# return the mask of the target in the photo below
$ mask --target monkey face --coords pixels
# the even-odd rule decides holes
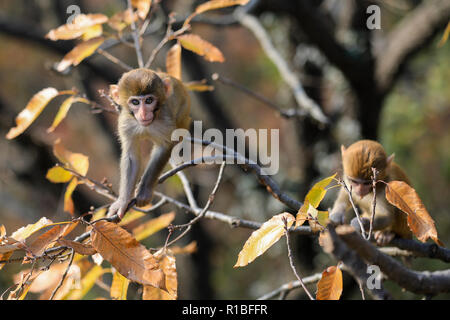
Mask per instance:
[[[154,120],[159,109],[158,99],[155,95],[151,94],[145,94],[147,95],[130,96],[128,99],[127,104],[131,113],[132,113],[139,124],[143,126],[149,126]]]
[[[365,196],[371,192],[372,188],[372,181],[370,180],[364,180],[356,178],[351,177],[347,177],[350,183],[353,192],[362,199]]]

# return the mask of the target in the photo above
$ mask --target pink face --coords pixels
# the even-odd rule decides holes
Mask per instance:
[[[364,180],[356,178],[354,178],[347,176],[349,177],[347,177],[350,183],[352,188],[352,192],[353,192],[362,199],[363,197],[372,191],[372,181],[368,180]]]
[[[128,100],[128,105],[130,110],[140,125],[147,126],[151,124],[155,118],[155,114],[159,109],[157,97],[152,94],[146,94],[148,95],[136,96],[130,96]]]

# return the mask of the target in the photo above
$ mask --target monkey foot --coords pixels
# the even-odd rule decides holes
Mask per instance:
[[[378,246],[386,246],[395,236],[396,235],[392,232],[384,231],[377,231],[374,233],[374,237]]]

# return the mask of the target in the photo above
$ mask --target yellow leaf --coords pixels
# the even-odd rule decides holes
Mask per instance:
[[[81,300],[89,291],[93,286],[94,285],[96,280],[105,272],[107,272],[101,266],[95,265],[83,278],[81,281],[81,288],[79,289],[74,289],[70,291],[66,297],[64,297],[64,300]]]
[[[83,35],[87,30],[93,26],[97,25],[102,24],[108,21],[108,17],[102,14],[80,14],[75,17],[71,23],[65,24],[55,29],[50,30],[45,37],[53,41],[58,40],[68,40],[77,38]]]
[[[103,221],[99,221],[92,226],[91,237],[92,245],[101,256],[110,263],[114,268],[128,279],[142,284],[154,286],[165,290],[165,276],[157,261],[150,252],[125,230],[114,223]]]
[[[145,19],[150,9],[152,0],[131,0],[132,7],[136,8],[137,10],[138,15],[141,19]]]
[[[96,24],[98,25],[94,25],[85,30],[82,36],[82,40],[85,41],[89,40],[93,38],[101,36],[103,33],[103,29],[101,24]]]
[[[68,68],[71,65],[75,66],[79,64],[83,60],[93,54],[100,45],[104,42],[105,38],[103,37],[97,37],[81,43],[74,47],[70,52],[66,54],[61,62],[60,61],[56,67],[57,71],[61,72]]]
[[[118,272],[114,272],[113,274],[113,278],[110,290],[110,297],[115,300],[126,300],[127,296],[127,292],[129,284],[129,280],[127,279]]]
[[[54,183],[65,183],[71,180],[72,176],[73,176],[72,173],[59,166],[52,167],[54,168],[49,169],[46,175],[46,178],[50,181]]]
[[[195,11],[198,14],[202,13],[206,11],[222,8],[237,5],[245,5],[250,1],[248,0],[211,0],[213,1],[208,1],[198,6]]]
[[[53,152],[60,162],[67,166],[81,175],[86,175],[89,167],[89,161],[88,157],[80,153],[74,153],[65,149],[62,145],[59,138],[57,139],[54,144],[53,148]]]
[[[322,180],[318,182],[312,187],[308,193],[305,198],[305,202],[307,199],[309,203],[316,209],[326,194],[327,190],[326,188],[336,176],[336,174],[335,174]]]
[[[238,259],[234,267],[243,267],[250,263],[256,258],[262,254],[281,238],[285,233],[285,226],[283,220],[284,217],[287,221],[288,228],[292,225],[295,219],[290,213],[284,212],[286,213],[279,214],[266,221],[258,230],[254,231],[246,242],[243,248],[239,254]]]
[[[18,241],[22,241],[29,237],[30,235],[44,227],[49,225],[53,222],[45,217],[42,217],[39,221],[33,224],[30,224],[26,226],[19,229],[12,234],[11,237],[12,238]]]
[[[51,100],[59,94],[57,90],[53,88],[46,88],[35,94],[24,109],[23,109],[15,119],[16,123],[16,127],[10,129],[6,136],[7,139],[12,139],[24,132],[39,115]]]
[[[171,212],[162,215],[156,218],[150,220],[140,225],[133,230],[133,234],[137,241],[140,241],[146,238],[162,229],[167,227],[173,220],[175,216],[175,212]]]
[[[180,80],[181,80],[181,46],[177,43],[168,51],[166,59],[166,69],[168,74]]]
[[[447,26],[441,39],[438,44],[438,47],[442,47],[447,41],[450,34],[450,21],[447,25]]]
[[[177,37],[181,45],[186,49],[194,52],[203,57],[208,61],[215,62],[224,62],[225,60],[220,50],[208,42],[197,35],[193,34],[182,35]]]
[[[127,9],[127,10],[117,13],[110,18],[108,22],[109,26],[117,31],[121,31],[133,22],[135,22],[138,18],[137,14],[133,13],[131,9]]]
[[[80,102],[81,102],[89,104],[89,102],[87,99],[79,97],[70,96],[70,97],[65,100],[61,105],[58,111],[51,126],[47,130],[48,134],[49,133],[53,132],[60,123],[66,116],[69,110],[73,103]]]
[[[317,289],[316,300],[339,300],[342,293],[343,286],[342,277],[342,272],[339,267],[331,266],[326,269],[322,274],[322,278],[317,285]]]
[[[407,214],[407,220],[409,228],[420,241],[426,242],[429,237],[439,245],[443,246],[443,243],[438,239],[438,235],[435,226],[434,221],[429,214],[415,190],[406,183],[402,181],[390,181],[386,187],[386,199],[392,204]]]
[[[74,216],[74,204],[72,198],[72,194],[78,184],[78,180],[75,176],[67,186],[64,196],[64,211],[68,212],[72,215],[70,216]]]
[[[134,210],[135,209],[130,209],[126,215],[124,217],[119,223],[120,226],[124,226],[142,217],[146,216],[146,214],[140,211]]]
[[[207,84],[205,79],[201,80],[203,81],[193,81],[184,83],[184,85],[188,90],[193,91],[203,92],[206,91],[212,91],[214,90],[214,86],[210,85]]]

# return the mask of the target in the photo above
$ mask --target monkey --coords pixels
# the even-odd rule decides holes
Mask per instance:
[[[178,128],[189,129],[191,121],[190,114],[190,98],[182,82],[167,74],[143,68],[138,68],[123,74],[116,86],[112,86],[111,94],[114,100],[120,105],[121,109],[118,119],[118,131],[121,149],[119,195],[116,201],[111,204],[108,211],[108,216],[118,215],[119,219],[122,219],[131,200],[134,192],[137,206],[140,207],[149,204],[152,198],[159,176],[170,158],[171,152],[176,142],[171,141],[171,133]],[[154,144],[147,164],[139,182],[137,180],[139,173],[143,170],[140,148],[140,141],[149,140]]]
[[[341,145],[341,150],[343,166],[343,179],[345,183],[352,192],[352,197],[354,204],[360,208],[362,224],[367,232],[370,225],[370,218],[372,214],[373,197],[372,180],[373,173],[372,168],[377,169],[377,180],[381,180],[387,182],[396,180],[403,181],[410,185],[411,184],[406,174],[400,166],[394,162],[394,154],[388,156],[380,143],[370,140],[360,140],[351,145],[347,148]],[[400,210],[389,203],[385,197],[385,191],[386,185],[383,183],[376,183],[376,206],[375,215],[373,223],[374,237],[378,245],[382,246],[387,244],[396,236],[403,238],[412,238],[412,233],[407,224],[407,215]],[[337,224],[341,224],[348,223],[353,211],[351,205],[348,194],[342,186],[330,214],[330,220]],[[355,216],[349,223],[357,230],[361,230],[358,220]]]

